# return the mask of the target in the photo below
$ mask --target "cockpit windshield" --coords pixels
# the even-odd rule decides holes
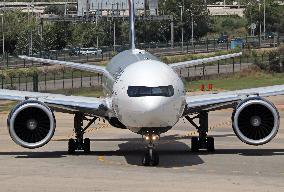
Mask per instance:
[[[129,86],[127,92],[129,97],[136,97],[153,96],[159,96],[170,97],[174,95],[174,89],[172,85],[170,85],[168,86],[151,87],[141,86]]]

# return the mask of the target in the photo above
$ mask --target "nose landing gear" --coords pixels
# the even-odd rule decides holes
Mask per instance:
[[[147,148],[146,154],[145,152],[143,159],[142,160],[142,165],[147,166],[157,166],[159,163],[159,156],[156,150],[155,149],[154,141],[155,141],[160,137],[156,135],[147,135],[146,137],[145,135],[145,139],[148,143]]]

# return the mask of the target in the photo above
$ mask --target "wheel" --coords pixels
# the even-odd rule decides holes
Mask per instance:
[[[210,152],[214,152],[215,151],[214,142],[214,138],[212,137],[207,137],[207,151]]]
[[[83,148],[85,153],[90,153],[90,139],[89,138],[85,138],[84,141]]]
[[[198,152],[199,150],[199,144],[198,137],[192,137],[191,140],[191,152]]]
[[[153,166],[157,166],[159,163],[159,156],[157,152],[158,151],[153,151],[152,154],[151,165]]]
[[[149,166],[151,161],[151,158],[149,152],[147,151],[144,155],[143,159],[142,160],[142,165],[145,166]]]
[[[68,144],[68,153],[70,154],[74,154],[76,149],[76,143],[74,139],[69,139]]]

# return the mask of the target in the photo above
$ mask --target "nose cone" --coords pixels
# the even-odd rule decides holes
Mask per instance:
[[[113,105],[118,118],[126,127],[135,132],[141,128],[172,127],[179,119],[184,107],[184,90],[183,83],[174,71],[169,67],[161,62],[148,60],[149,61],[142,61],[131,65],[126,68],[114,86],[114,90]],[[164,86],[172,86],[174,90],[173,95],[167,96],[130,96],[127,89],[131,86],[157,87]]]
[[[173,126],[179,118],[179,114],[180,102],[174,102],[169,99],[158,97],[156,98],[146,97],[144,98],[138,98],[129,103],[127,108],[120,110],[120,115],[121,121],[129,127],[169,127]]]

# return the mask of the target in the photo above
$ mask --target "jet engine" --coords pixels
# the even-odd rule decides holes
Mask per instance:
[[[249,98],[244,100],[238,104],[233,113],[232,118],[233,129],[239,139],[245,143],[252,145],[261,145],[267,143],[274,138],[277,133],[279,128],[280,120],[279,114],[275,106],[269,101],[259,97],[255,97],[253,98]]]
[[[10,113],[7,121],[10,135],[14,142],[23,147],[32,149],[40,147],[44,145],[50,141],[55,131],[56,121],[53,113],[48,106],[41,102],[32,100],[28,100],[21,103],[16,106]]]

